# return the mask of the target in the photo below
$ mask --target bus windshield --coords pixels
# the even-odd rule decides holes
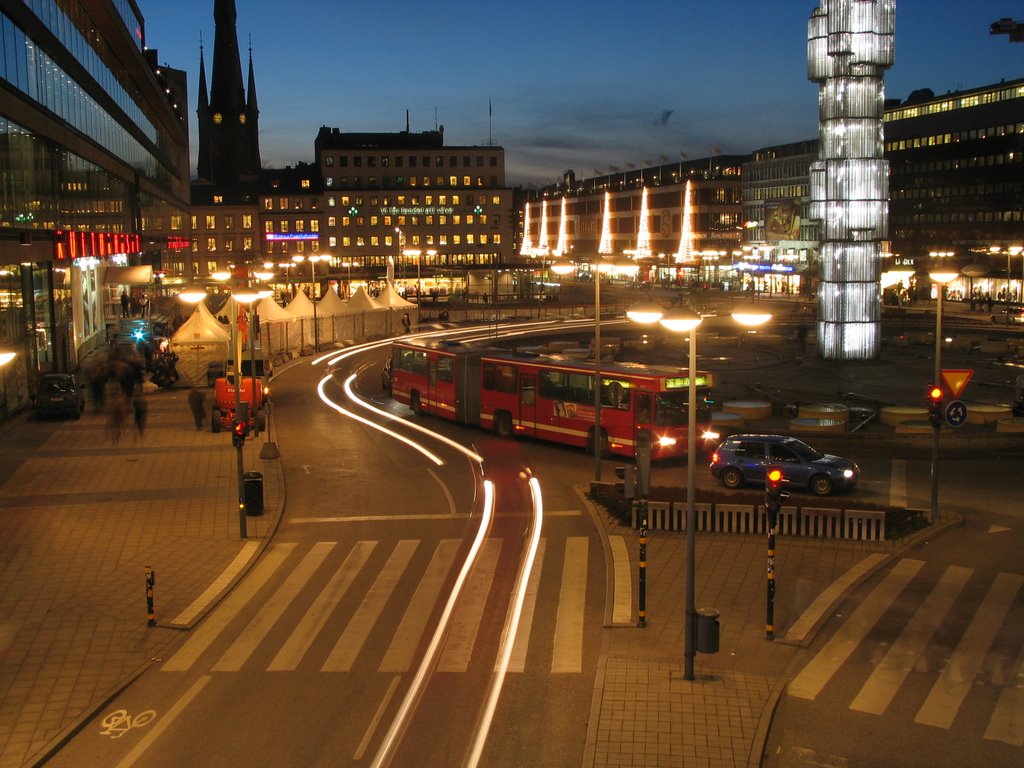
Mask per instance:
[[[688,392],[684,390],[673,390],[673,391],[658,393],[655,400],[655,406],[654,425],[659,426],[686,426],[688,422]],[[704,393],[699,389],[697,390],[698,404],[697,417],[699,421],[707,420],[709,416],[708,410],[702,402]]]

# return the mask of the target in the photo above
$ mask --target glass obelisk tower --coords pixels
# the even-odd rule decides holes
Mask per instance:
[[[884,100],[883,72],[894,62],[895,0],[823,0],[811,15],[808,25],[808,78],[819,84],[819,159],[811,166],[810,218],[819,220],[820,255],[819,309],[817,331],[819,352],[824,359],[863,360],[878,358],[880,349],[882,241],[888,237],[888,163],[884,159],[883,128]]]

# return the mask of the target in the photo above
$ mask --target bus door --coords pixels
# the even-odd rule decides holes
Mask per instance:
[[[427,363],[428,368],[427,372],[426,391],[424,401],[425,410],[430,413],[437,413],[439,400],[438,391],[438,373],[437,368],[438,362],[436,358],[428,356]]]
[[[521,372],[519,380],[519,422],[523,433],[531,436],[536,434],[536,409],[537,377],[535,373],[529,373]]]

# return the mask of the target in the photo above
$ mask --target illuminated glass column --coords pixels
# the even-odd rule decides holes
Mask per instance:
[[[820,221],[820,270],[818,332],[819,353],[826,359],[861,360],[878,358],[880,347],[882,241],[888,236],[888,163],[884,159],[883,126],[884,102],[883,71],[894,63],[895,0],[823,0],[808,22],[808,78],[819,84],[819,158],[810,168],[810,218]]]

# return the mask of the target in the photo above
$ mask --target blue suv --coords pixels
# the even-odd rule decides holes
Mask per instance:
[[[725,439],[711,455],[710,472],[728,488],[738,488],[748,483],[764,483],[768,469],[774,467],[780,468],[789,487],[803,487],[818,496],[827,496],[836,491],[845,491],[855,487],[860,473],[858,465],[851,460],[820,452],[796,438],[781,435],[739,434]]]

